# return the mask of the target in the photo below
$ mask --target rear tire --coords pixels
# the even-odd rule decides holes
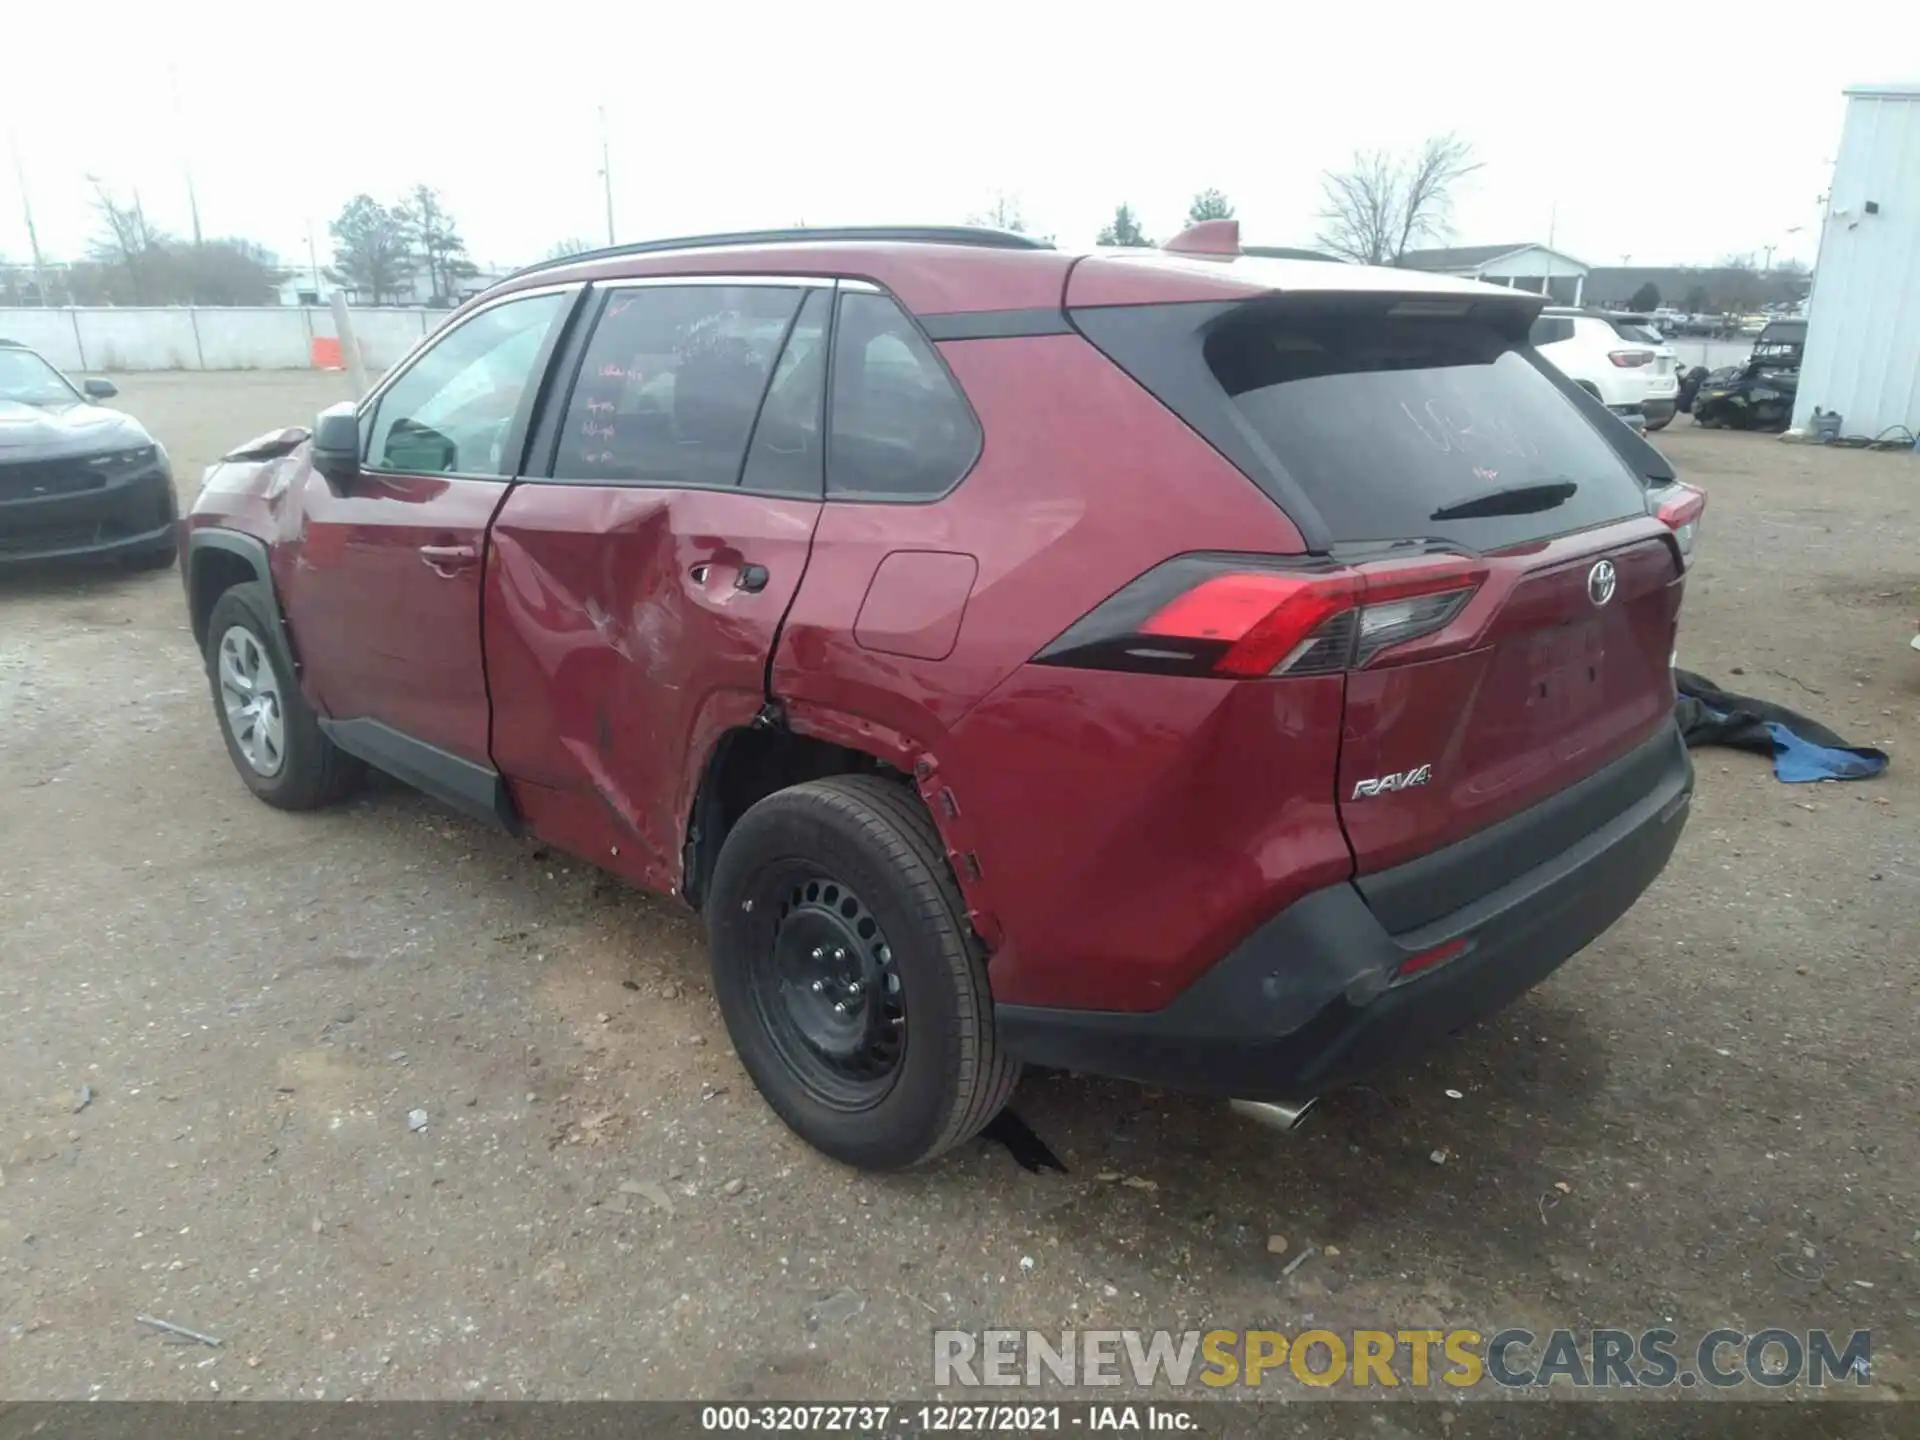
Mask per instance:
[[[1655,422],[1647,422],[1644,427],[1647,433],[1653,433],[1665,429],[1672,421],[1672,415]]]
[[[329,804],[346,795],[363,776],[361,763],[338,749],[319,729],[316,715],[305,700],[281,639],[276,608],[266,584],[255,581],[230,587],[218,597],[208,618],[206,660],[216,719],[237,773],[259,799],[284,810],[309,810]]]
[[[1020,1064],[999,1050],[987,973],[937,831],[915,795],[900,783],[870,776],[845,776],[805,783],[774,794],[750,808],[725,839],[710,889],[707,916],[716,998],[741,1061],[768,1104],[795,1133],[832,1158],[865,1169],[894,1170],[927,1161],[972,1137],[999,1113],[1019,1080]]]

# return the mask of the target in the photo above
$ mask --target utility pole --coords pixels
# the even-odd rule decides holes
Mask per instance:
[[[17,134],[10,134],[12,157],[21,195],[26,230],[28,237],[38,299],[41,306],[46,307],[51,304],[42,257],[38,242]]]
[[[169,75],[181,148],[181,163],[189,205],[193,245],[198,250],[202,244],[202,230],[195,189],[191,169],[185,123],[185,113],[178,81],[177,67],[169,64]]]
[[[1553,269],[1553,248],[1557,223],[1557,199],[1552,202],[1550,210],[1549,230],[1546,251],[1546,269],[1543,281],[1543,293],[1548,304],[1552,304],[1554,300],[1552,289]]]
[[[605,108],[602,104],[598,109],[602,160],[600,174],[603,181],[606,213],[607,241],[609,246],[615,244],[615,232],[613,194],[611,181],[610,154]]]
[[[1777,246],[1773,244],[1765,244],[1760,247],[1765,254],[1765,262],[1762,273],[1770,273],[1772,256]]]
[[[309,218],[306,225],[306,235],[310,266],[310,275],[313,291],[317,300],[321,294],[320,274],[315,243],[313,221]]]

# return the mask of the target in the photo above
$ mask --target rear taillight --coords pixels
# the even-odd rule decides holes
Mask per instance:
[[[1350,567],[1245,556],[1182,556],[1156,567],[1103,603],[1039,653],[1037,662],[1081,667],[1234,678],[1332,673],[1364,666],[1392,648],[1443,628],[1460,613],[1485,577],[1485,567],[1471,558],[1451,556]]]
[[[1673,531],[1681,554],[1683,567],[1690,565],[1707,499],[1706,492],[1680,482],[1674,482],[1649,493],[1649,503],[1657,517]]]
[[[1647,365],[1655,358],[1653,352],[1642,350],[1617,350],[1609,352],[1608,357],[1612,364],[1621,368],[1635,368]]]

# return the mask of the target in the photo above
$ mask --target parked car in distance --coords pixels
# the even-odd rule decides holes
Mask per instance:
[[[370,763],[489,823],[531,835],[698,910],[707,926],[716,999],[745,1068],[778,1116],[829,1156],[879,1169],[927,1160],[981,1130],[1029,1062],[1229,1097],[1275,1119],[1506,1004],[1604,931],[1663,869],[1687,815],[1693,774],[1672,717],[1670,658],[1700,494],[1527,343],[1539,296],[1414,272],[1240,255],[1234,222],[1211,222],[1158,249],[1069,256],[1021,236],[955,228],[769,232],[617,247],[523,270],[460,309],[361,401],[245,445],[209,471],[182,536],[187,609],[233,766],[262,801],[296,811],[335,800]]]
[[[78,387],[34,349],[0,337],[0,566],[32,562],[116,559],[133,568],[165,568],[176,556],[176,504],[169,460],[163,447],[131,416],[96,403],[118,394],[112,381],[92,377]]]
[[[1677,390],[1676,353],[1644,316],[1565,307],[1546,307],[1533,323],[1530,334],[1533,344],[1545,358],[1617,415],[1639,414],[1649,432],[1664,428],[1675,415]]]

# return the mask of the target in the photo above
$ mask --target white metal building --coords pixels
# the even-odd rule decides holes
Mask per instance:
[[[1920,434],[1920,83],[1861,86],[1848,89],[1846,114],[1824,221],[1809,311],[1809,328],[1793,423],[1805,427],[1814,409],[1839,412],[1843,434],[1876,437],[1895,425]]]

